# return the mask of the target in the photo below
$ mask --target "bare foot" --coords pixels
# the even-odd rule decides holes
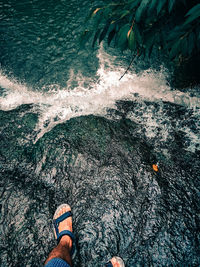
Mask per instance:
[[[72,232],[72,218],[71,216],[67,218],[66,219],[59,223],[58,230],[59,228],[59,233],[64,230],[68,230]],[[62,208],[62,205],[59,210],[59,212],[54,212],[58,214],[53,218],[56,219],[66,212],[71,211],[71,209],[69,205],[65,204],[64,203]],[[63,235],[65,236],[62,236],[59,243],[60,243],[67,246],[71,249],[72,247],[72,242],[71,238],[67,235]],[[54,232],[56,238],[57,238],[56,236],[55,229]]]

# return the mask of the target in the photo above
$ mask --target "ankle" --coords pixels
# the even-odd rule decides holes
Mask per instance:
[[[62,236],[59,242],[59,245],[64,246],[71,250],[72,246],[72,241],[70,237],[66,235]]]

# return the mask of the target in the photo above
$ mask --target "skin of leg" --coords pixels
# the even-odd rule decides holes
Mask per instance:
[[[70,254],[71,248],[71,247],[68,243],[64,242],[63,243],[62,237],[59,243],[50,253],[46,261],[45,260],[45,264],[47,264],[47,262],[54,258],[60,258],[67,262],[70,266],[72,266],[72,262]]]
[[[72,246],[72,241],[70,237],[66,235],[62,237],[59,243],[50,253],[45,262],[46,265],[47,263],[47,262],[54,258],[60,258],[67,262],[70,266],[72,266],[72,262],[70,253]],[[72,218],[70,217],[60,223],[58,228],[60,232],[64,230],[68,230],[72,232]],[[66,212],[71,210],[67,208],[63,208],[58,214],[57,218]]]

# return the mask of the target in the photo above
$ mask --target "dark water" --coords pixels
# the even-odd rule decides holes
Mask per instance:
[[[159,72],[150,69],[136,73],[134,67],[120,83],[119,78],[125,70],[129,55],[118,56],[116,50],[103,47],[93,49],[87,44],[85,49],[79,47],[79,37],[88,8],[96,3],[85,1],[15,1],[1,2],[1,25],[0,122],[0,175],[1,215],[0,266],[42,266],[49,252],[55,245],[51,222],[56,207],[63,202],[71,204],[73,212],[73,222],[77,248],[73,266],[101,266],[115,254],[123,258],[126,266],[200,266],[200,242],[199,161],[199,113],[200,101],[196,89],[189,88],[183,93],[169,87],[166,81],[166,71],[161,67]],[[158,164],[158,172],[153,171],[152,164]]]

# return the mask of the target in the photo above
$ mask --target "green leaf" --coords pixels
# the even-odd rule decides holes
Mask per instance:
[[[103,12],[98,12],[95,16],[93,20],[94,22],[93,23],[94,29],[100,28],[99,27],[99,26],[101,22],[104,18],[103,14],[101,13]]]
[[[179,38],[180,38],[180,36],[185,34],[185,31],[180,29],[182,28],[179,26],[178,26],[174,28],[169,34],[167,38],[168,41],[173,41]]]
[[[198,4],[196,5],[188,11],[186,15],[184,16],[188,16],[191,15],[195,12],[200,10],[200,4]]]
[[[174,58],[179,54],[180,50],[180,46],[181,40],[180,39],[174,43],[169,54],[170,58],[173,59]]]
[[[168,8],[170,14],[172,10],[175,3],[175,0],[168,0]]]
[[[155,34],[153,33],[151,34],[150,34],[146,37],[145,44],[144,49],[145,47],[145,55],[148,57],[150,57],[153,47],[155,38]]]
[[[149,12],[153,12],[152,11],[155,7],[157,3],[157,0],[152,0],[149,8]],[[161,1],[159,0],[158,0],[159,2]]]
[[[141,18],[142,15],[146,9],[148,4],[150,1],[151,0],[142,0],[139,7],[137,8],[135,16],[136,21],[139,22]]]
[[[133,30],[131,30],[128,37],[128,45],[129,49],[133,51],[134,49],[135,51],[136,46],[135,33],[134,34]]]
[[[109,46],[112,40],[116,34],[116,30],[114,29],[111,31],[110,32],[108,36],[107,43],[108,41],[108,46]]]
[[[97,14],[99,10],[103,8],[102,6],[95,6],[95,7],[91,9],[88,16],[86,17],[85,22],[86,22],[93,17],[94,17],[95,14],[96,16],[96,12]],[[94,11],[97,10],[97,12]]]
[[[137,6],[138,6],[141,1],[142,0],[135,0],[131,2],[134,2],[132,3],[134,4],[130,5],[130,10],[132,10]]]
[[[137,25],[137,24],[134,24],[134,27],[135,37],[137,41],[141,46],[143,42],[142,34],[141,36],[138,26]]]
[[[130,11],[129,10],[125,10],[122,14],[119,19],[121,19],[128,15],[129,13],[130,15]]]
[[[95,34],[93,40],[92,46],[93,48],[98,38],[101,31],[101,29],[98,29]]]
[[[105,26],[103,30],[100,35],[99,40],[99,45],[101,42],[105,37],[110,25],[110,21],[108,21]]]
[[[200,17],[200,4],[197,10],[196,8],[195,11],[190,14],[192,15],[189,15],[189,16],[185,22],[184,25],[185,25],[195,20],[199,17]]]
[[[104,9],[103,16],[105,18],[108,20],[109,19],[111,14],[112,14],[112,9],[107,7],[107,8]]]
[[[157,16],[159,14],[165,4],[167,0],[159,0],[158,4],[157,5]]]
[[[129,29],[130,31],[130,25],[128,24],[126,24],[119,30],[118,35],[117,43],[119,47],[123,50],[127,47],[128,41],[127,36]]]

